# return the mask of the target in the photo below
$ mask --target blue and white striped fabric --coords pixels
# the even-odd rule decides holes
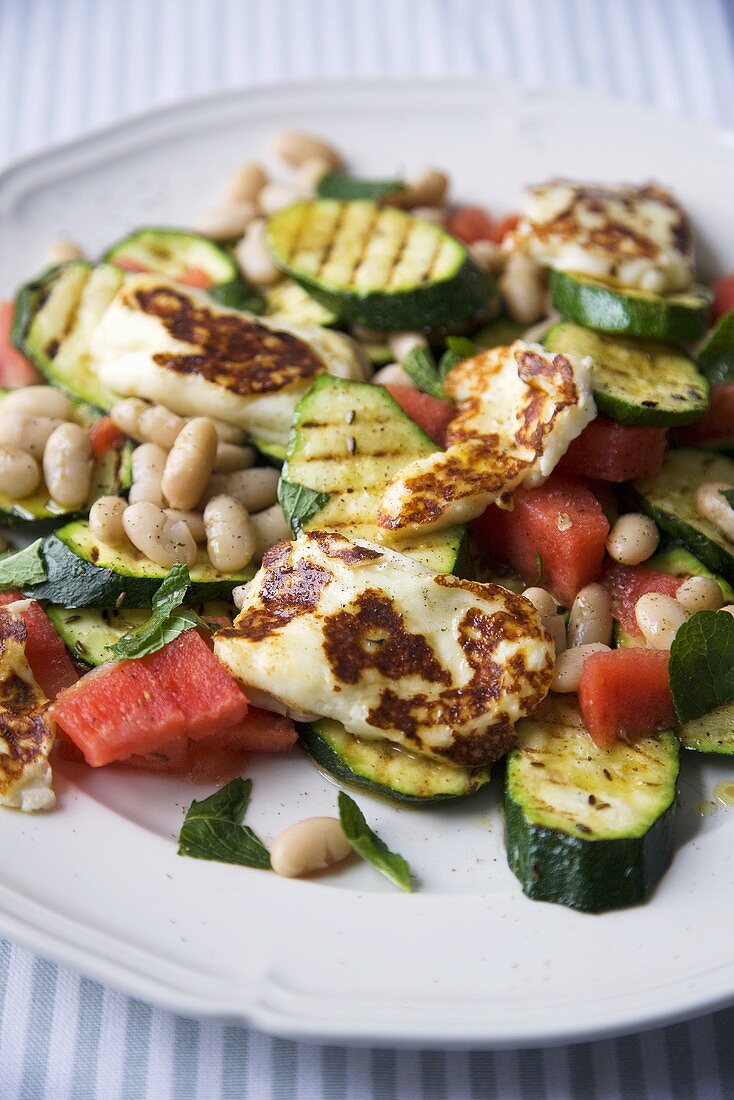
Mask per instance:
[[[533,83],[576,84],[704,117],[734,127],[734,10],[729,0],[19,0],[0,0],[0,162],[131,113],[188,95],[252,82],[327,76],[488,74]],[[300,1045],[229,1026],[180,1019],[128,998],[0,941],[0,1100],[233,1100],[241,1098],[288,1100],[415,1100],[521,1100],[638,1100],[723,1100],[734,1095],[734,1010],[642,1036],[548,1051],[485,1053],[395,1052]]]

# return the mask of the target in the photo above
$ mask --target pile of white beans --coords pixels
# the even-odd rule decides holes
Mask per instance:
[[[579,688],[585,659],[593,653],[609,650],[612,642],[613,622],[611,597],[603,586],[595,583],[587,586],[578,593],[571,608],[566,626],[561,609],[548,591],[539,587],[529,587],[523,594],[539,612],[542,622],[555,644],[556,668],[551,690],[557,693],[576,693]],[[725,606],[721,586],[712,578],[692,576],[681,582],[675,596],[652,592],[642,595],[635,605],[635,617],[646,646],[661,650],[669,650],[680,626],[696,611],[722,609],[734,613],[734,605]],[[610,530],[606,545],[607,552],[613,560],[624,565],[633,566],[647,561],[657,550],[660,540],[658,529],[650,518],[640,513],[626,513],[619,517]],[[712,513],[722,514],[720,500],[731,515],[726,518],[732,532],[727,538],[734,538],[734,513],[718,490],[734,486],[703,485],[698,495],[698,511],[713,522]]]
[[[259,560],[271,545],[292,535],[277,500],[278,471],[269,467],[255,467],[256,452],[244,443],[244,434],[237,427],[205,417],[183,419],[164,407],[131,397],[116,404],[110,412],[114,422],[125,434],[139,443],[132,455],[132,483],[127,500],[117,496],[100,497],[91,508],[89,520],[91,532],[106,545],[121,547],[130,543],[144,556],[167,570],[177,561],[192,567],[202,543],[214,568],[223,573],[242,571],[252,560]]]
[[[88,433],[75,419],[74,405],[64,394],[52,387],[38,385],[15,390],[6,396],[0,405],[0,492],[16,500],[21,500],[36,491],[44,481],[52,502],[65,512],[82,507],[89,497],[94,461]]]

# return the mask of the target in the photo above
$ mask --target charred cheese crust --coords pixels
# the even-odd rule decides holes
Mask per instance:
[[[51,782],[49,756],[53,743],[53,732],[45,721],[46,697],[32,675],[25,656],[26,629],[21,617],[13,612],[12,605],[0,608],[0,804],[26,811],[51,809],[55,803]]]
[[[350,733],[367,738],[383,738],[434,758],[470,767],[492,763],[514,743],[514,722],[532,711],[547,694],[554,669],[553,646],[530,602],[496,585],[484,585],[433,572],[409,558],[365,541],[351,541],[332,532],[316,531],[272,547],[248,590],[245,603],[233,627],[215,635],[215,652],[244,687],[268,693],[288,709],[314,712],[341,722]]]
[[[464,522],[481,514],[490,503],[508,506],[512,492],[522,484],[534,488],[548,477],[570,444],[596,414],[588,366],[566,355],[549,353],[539,346],[517,341],[509,347],[492,348],[458,364],[449,373],[444,384],[447,395],[456,402],[458,413],[447,428],[447,450],[413,462],[390,480],[378,512],[378,523],[385,539],[402,539],[421,530],[429,530]]]
[[[557,179],[527,189],[524,215],[506,247],[522,249],[549,267],[602,279],[616,286],[638,288],[658,293],[684,290],[692,284],[695,266],[693,233],[687,214],[670,192],[656,185],[605,187]]]

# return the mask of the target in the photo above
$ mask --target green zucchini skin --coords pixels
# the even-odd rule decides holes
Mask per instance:
[[[49,536],[41,546],[48,576],[45,581],[26,590],[25,594],[36,599],[45,599],[68,608],[148,608],[167,571],[144,558],[134,550],[104,547],[91,534],[87,522],[77,521],[66,525]],[[254,575],[254,568],[232,575],[224,575],[213,569],[204,552],[200,551],[199,558],[191,570],[191,581],[186,600],[190,605],[212,600],[230,600],[233,586],[243,583]]]
[[[593,359],[592,380],[594,396],[599,412],[622,424],[646,426],[684,426],[700,418],[708,408],[709,386],[692,361],[678,349],[667,344],[630,338],[609,336],[570,322],[560,322],[549,330],[542,342],[548,350]]]
[[[599,912],[634,905],[646,900],[670,864],[674,849],[674,827],[680,748],[673,732],[659,734],[629,747],[621,743],[610,750],[596,748],[581,724],[524,721],[518,724],[519,744],[508,756],[505,787],[505,839],[508,862],[528,898],[560,904],[586,912]],[[610,826],[605,814],[625,807],[624,784],[635,785],[637,800],[627,812],[634,820],[621,828]],[[579,793],[579,805],[569,811],[567,801]],[[584,768],[584,787],[577,786],[578,768]],[[641,760],[647,779],[637,778]],[[582,803],[589,787],[593,802]],[[548,773],[554,778],[543,788]],[[558,790],[556,806],[550,801]]]
[[[723,315],[707,335],[697,352],[696,358],[699,368],[712,384],[734,382],[734,309]]]
[[[132,610],[66,608],[60,605],[48,605],[46,613],[70,652],[90,666],[97,667],[112,658],[106,647],[113,644],[127,632],[141,625],[149,615],[146,609]]]
[[[734,586],[734,546],[725,539],[713,525],[699,515],[696,506],[696,491],[702,483],[713,481],[721,481],[734,484],[734,460],[713,452],[684,448],[666,452],[661,472],[655,477],[636,481],[634,487],[641,507],[670,538],[681,543],[710,570]]]
[[[299,725],[299,738],[304,749],[318,767],[338,781],[394,802],[415,807],[428,806],[471,796],[484,787],[490,780],[490,768],[471,769],[457,768],[411,754],[384,741],[371,742],[353,737],[336,721],[322,720],[311,725]]]
[[[734,587],[727,581],[713,572],[684,546],[680,544],[670,543],[660,550],[645,563],[647,567],[682,579],[693,576],[716,580],[721,588],[723,597],[726,603],[734,603]]]
[[[377,330],[430,330],[467,321],[485,311],[495,300],[495,284],[474,265],[463,245],[435,224],[425,222],[395,208],[381,207],[367,200],[346,201],[325,199],[300,202],[272,215],[268,224],[268,244],[275,263],[343,323],[358,323]],[[374,283],[356,285],[354,278],[370,242],[381,238],[385,250],[392,249],[395,264],[408,250],[406,241],[420,234],[432,240],[431,260],[416,262],[412,277],[405,276],[397,289],[387,290],[377,277]],[[353,255],[351,234],[345,236],[343,226],[350,218],[359,223],[364,245],[359,255]],[[324,273],[321,261],[314,267],[313,256],[319,241],[321,254],[329,257],[330,273]],[[440,270],[436,269],[438,255],[443,258]]]
[[[549,281],[553,306],[563,315],[576,323],[606,333],[685,343],[697,340],[705,332],[713,298],[711,292],[703,286],[697,286],[686,292],[665,296],[639,290],[617,288],[592,278],[551,269]]]

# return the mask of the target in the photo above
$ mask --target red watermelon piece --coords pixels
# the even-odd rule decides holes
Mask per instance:
[[[595,743],[601,747],[610,746],[620,739],[632,740],[673,726],[676,720],[669,678],[669,654],[665,651],[642,648],[629,648],[591,654],[584,662],[579,690],[579,703],[585,726]]]

